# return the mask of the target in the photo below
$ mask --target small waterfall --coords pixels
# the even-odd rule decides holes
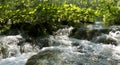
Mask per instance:
[[[119,27],[117,27],[111,26],[110,28],[106,28],[99,26],[99,23],[97,23],[91,27],[91,25],[84,28],[79,28],[75,29],[72,27],[61,29],[60,29],[52,35],[48,36],[44,38],[40,37],[36,38],[32,38],[28,39],[22,37],[24,36],[18,35],[0,36],[0,65],[120,65],[120,44],[119,46],[120,40],[120,32]]]
[[[41,50],[40,51],[39,53],[33,56],[27,61],[26,65],[33,65],[31,64],[38,65],[87,65],[85,64],[90,65],[119,65],[120,59],[120,55],[119,55],[120,53],[119,48],[120,50],[120,46],[117,46],[109,44],[100,44],[102,43],[97,44],[90,41],[84,40],[74,39],[76,38],[61,37],[63,38],[56,39],[56,41],[62,40],[61,41],[62,44],[70,44],[68,45],[61,45],[55,46],[45,47]],[[56,42],[56,43],[60,43],[61,42]],[[40,61],[35,61],[35,60],[39,60]],[[32,62],[33,61],[35,62]]]
[[[56,44],[57,47],[58,45],[62,45],[61,42],[63,40],[57,41],[55,40],[60,38],[60,36],[66,35],[64,36],[68,35],[67,36],[71,33],[70,32],[73,28],[71,27],[69,28],[61,29],[56,32],[55,35],[56,36],[50,36],[47,38],[42,38],[42,39],[38,37],[39,38],[33,39],[31,39],[27,40],[20,35],[10,35],[6,36],[4,35],[0,36],[0,65],[25,65],[26,62],[29,57],[37,53],[40,49],[41,48],[45,46],[55,46],[55,45]],[[59,41],[59,44],[57,44],[56,43],[58,43]]]
[[[54,35],[61,36],[65,35],[68,36],[71,32],[73,29],[73,27],[68,27],[70,28],[65,27],[67,28],[59,29],[58,31],[54,32],[53,36]]]
[[[23,54],[16,57],[13,57],[0,60],[0,65],[25,65],[26,62],[28,58],[32,57],[30,56],[37,54],[35,53],[23,53]]]
[[[102,35],[97,36],[92,39],[93,41],[94,42],[99,43],[110,44],[119,45],[120,43],[119,39],[120,41],[120,27],[118,26],[112,26],[109,28],[109,32],[105,33],[102,33]]]
[[[0,36],[0,65],[25,65],[25,63],[29,57],[38,52],[39,48],[37,46],[33,46],[31,43],[25,42],[25,39],[20,35],[13,35],[9,36],[11,35],[7,36],[4,35]]]
[[[111,32],[110,30],[110,29],[105,32],[101,30],[103,29],[99,29],[100,33],[99,34],[101,35],[96,36],[96,35],[92,37],[92,40],[87,40],[87,37],[86,39],[74,38],[70,36],[70,37],[67,35],[62,35],[50,36],[49,41],[50,39],[49,45],[51,46],[47,47],[42,48],[38,54],[34,55],[29,59],[28,60],[26,64],[27,65],[34,65],[32,64],[37,65],[119,65],[120,63],[120,53],[119,48],[120,50],[119,42],[116,41],[120,40],[119,37],[118,31],[114,32]],[[78,32],[77,35],[78,36],[83,37],[80,35],[84,35],[85,34],[78,35]],[[35,61],[35,60],[39,60],[40,61]],[[78,31],[80,30],[79,28]],[[74,32],[75,33],[76,35],[76,32]],[[103,40],[104,42],[101,41]],[[115,42],[117,43],[112,43]],[[109,33],[108,31],[109,31],[110,31]],[[91,35],[90,33],[89,35]],[[94,29],[93,30],[94,32]]]

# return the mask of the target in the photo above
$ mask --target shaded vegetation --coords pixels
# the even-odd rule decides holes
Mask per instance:
[[[93,23],[96,21],[103,21],[103,22],[105,25],[120,24],[120,5],[120,1],[118,0],[1,0],[0,3],[0,26],[1,32],[5,32],[10,29],[17,29],[21,31],[25,31],[29,34],[34,36],[41,35],[51,34],[58,29],[64,26],[65,25],[69,26],[73,26],[77,27],[82,25],[86,23]]]

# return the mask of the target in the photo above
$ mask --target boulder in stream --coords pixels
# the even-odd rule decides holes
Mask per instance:
[[[27,65],[119,65],[120,59],[119,61],[120,56],[119,58],[120,55],[116,54],[118,53],[114,51],[113,53],[113,49],[111,45],[103,46],[99,45],[101,46],[94,47],[94,44],[92,48],[91,44],[90,46],[87,47],[86,45],[86,49],[83,47],[81,47],[77,46],[79,47],[65,46],[56,46],[55,48],[55,46],[43,48],[38,54],[34,55],[30,58],[28,60],[26,64]]]

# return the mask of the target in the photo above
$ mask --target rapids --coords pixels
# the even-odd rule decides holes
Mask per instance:
[[[101,27],[101,23],[97,23],[94,25],[90,25],[88,26],[84,29],[79,28],[73,31],[74,28],[72,27],[61,29],[54,33],[54,35],[50,35],[49,37],[43,39],[47,39],[44,41],[39,39],[37,39],[41,41],[34,42],[37,44],[35,46],[33,42],[31,42],[25,41],[25,37],[24,39],[22,35],[7,35],[9,36],[3,35],[0,36],[0,65],[25,65],[30,57],[37,54],[41,54],[41,55],[47,52],[52,53],[56,53],[56,57],[55,58],[53,54],[52,56],[53,56],[54,59],[56,59],[57,56],[57,60],[51,60],[49,61],[49,59],[44,58],[44,60],[41,60],[42,65],[47,65],[46,62],[50,63],[52,64],[50,65],[61,65],[63,62],[63,65],[69,64],[70,65],[120,65],[120,40],[120,27],[118,26],[111,26],[110,28],[106,28],[102,26]],[[45,46],[41,44],[46,44],[46,46]],[[90,31],[95,31],[91,33]],[[84,30],[85,33],[83,33]],[[48,58],[53,58],[51,57]],[[82,29],[83,31],[81,31]],[[31,58],[30,60],[32,60]],[[106,31],[103,31],[104,30]],[[99,32],[101,33],[98,33]],[[96,33],[98,34],[95,34]],[[89,37],[90,36],[92,37]]]

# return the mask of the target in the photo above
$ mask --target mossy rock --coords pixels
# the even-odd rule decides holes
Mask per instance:
[[[102,65],[100,64],[107,65],[118,65],[119,61],[119,60],[118,58],[116,62],[116,55],[114,59],[113,57],[113,56],[115,53],[113,55],[114,47],[112,49],[111,46],[108,46],[108,48],[105,46],[103,46],[95,44],[90,43],[86,43],[86,45],[83,44],[83,46],[81,42],[80,45],[83,47],[76,48],[78,47],[64,46],[55,46],[43,48],[39,53],[33,56],[29,59],[28,60],[26,64],[27,65],[87,65],[85,64],[90,65]],[[103,49],[95,49],[99,47]],[[108,60],[109,58],[113,58],[113,59]],[[96,52],[96,54],[93,53]]]
[[[58,53],[56,53],[53,51],[42,51],[44,52],[40,52],[39,54],[33,56],[27,61],[26,65],[54,65],[57,64],[55,65],[59,64],[58,65],[62,63],[61,59],[58,57]]]

